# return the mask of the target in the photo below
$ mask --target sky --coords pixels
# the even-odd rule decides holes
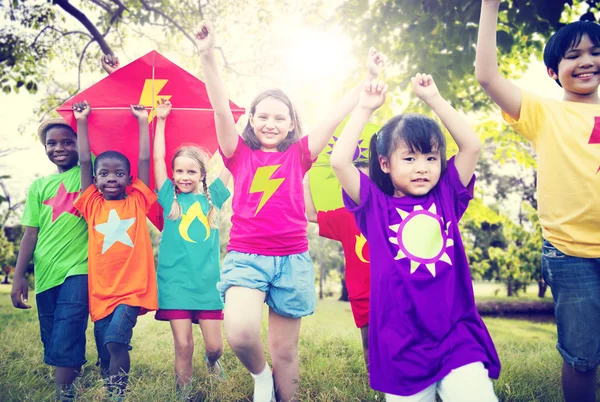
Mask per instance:
[[[274,82],[293,98],[306,127],[315,122],[314,114],[331,106],[340,90],[346,84],[345,79],[360,63],[352,54],[352,40],[341,33],[338,28],[329,26],[327,30],[312,28],[293,15],[278,20],[272,29],[277,35],[276,43],[285,44],[281,53],[283,62],[271,79],[247,77],[252,81],[254,91],[249,91],[232,100],[245,108],[258,90],[273,86]],[[7,181],[13,199],[23,199],[30,183],[37,177],[55,172],[55,167],[47,160],[42,146],[35,135],[39,122],[33,117],[33,111],[43,95],[42,91],[34,96],[24,91],[19,94],[1,95],[0,100],[0,118],[3,122],[0,138],[3,148],[18,148],[22,149],[0,159],[0,175],[10,175],[11,179]],[[544,96],[560,99],[562,95],[560,88],[546,75],[544,65],[538,61],[533,61],[529,69],[520,80],[515,81],[518,86]],[[152,43],[139,40],[130,40],[131,44],[120,57],[122,66],[152,50]],[[67,81],[77,79],[73,71],[60,71],[63,66],[56,64],[53,78],[59,81]],[[82,88],[86,88],[104,77],[101,72],[82,75]],[[180,63],[178,53],[166,51],[160,52],[176,63]],[[293,30],[281,28],[295,26]]]

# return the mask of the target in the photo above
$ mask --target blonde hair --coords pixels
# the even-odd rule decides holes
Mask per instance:
[[[211,228],[218,228],[218,216],[217,211],[212,202],[211,195],[206,182],[207,165],[210,158],[208,153],[204,150],[196,146],[182,146],[175,153],[172,160],[172,169],[174,169],[174,165],[175,159],[181,156],[190,158],[198,164],[200,173],[203,177],[202,182],[204,194],[209,202],[210,208],[207,217],[209,224]],[[171,220],[176,220],[180,218],[182,214],[182,209],[177,199],[178,189],[174,183],[174,196],[172,206],[167,218]]]

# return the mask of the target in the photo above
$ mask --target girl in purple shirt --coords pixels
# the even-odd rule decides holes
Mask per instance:
[[[475,307],[470,271],[458,227],[458,223],[473,196],[474,172],[479,157],[480,141],[473,129],[441,96],[430,75],[417,74],[412,80],[413,90],[440,118],[458,145],[459,152],[447,161],[445,139],[437,122],[423,115],[398,115],[389,120],[371,140],[369,177],[360,171],[352,164],[352,156],[360,135],[371,114],[384,103],[387,86],[380,81],[366,82],[359,102],[335,147],[331,159],[331,165],[343,187],[345,206],[355,214],[357,224],[370,245],[371,265],[371,300],[369,336],[370,383],[372,388],[386,394],[386,401],[412,401],[435,402],[436,391],[445,402],[497,402],[491,378],[497,378],[500,370],[499,360],[491,338]]]

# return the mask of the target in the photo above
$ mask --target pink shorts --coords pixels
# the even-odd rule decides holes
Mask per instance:
[[[222,310],[176,310],[158,309],[155,315],[155,319],[162,321],[167,321],[179,319],[191,319],[193,323],[197,324],[201,320],[223,320],[224,316]]]

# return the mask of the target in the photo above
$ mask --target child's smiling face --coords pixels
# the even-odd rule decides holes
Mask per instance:
[[[46,132],[45,150],[49,160],[57,166],[60,172],[64,172],[76,166],[78,162],[77,138],[69,128],[59,125],[51,128]]]
[[[580,42],[567,50],[558,65],[558,73],[549,68],[548,73],[551,78],[559,80],[566,93],[565,100],[572,100],[571,97],[579,95],[588,95],[596,93],[600,84],[600,45],[593,43],[587,35],[583,35]]]
[[[124,199],[127,186],[131,184],[132,180],[129,170],[122,160],[111,158],[105,158],[100,161],[97,161],[96,170],[94,181],[99,191],[103,194],[105,199],[110,200],[115,200]]]
[[[269,152],[277,151],[277,146],[283,142],[294,128],[294,123],[291,118],[289,109],[286,104],[275,98],[267,97],[259,102],[256,106],[254,114],[250,116],[250,122],[255,134],[262,146],[262,150]]]
[[[380,164],[381,168],[384,172],[389,174],[395,190],[393,196],[402,197],[407,195],[416,196],[422,196],[428,194],[439,181],[441,174],[441,161],[440,152],[434,148],[428,153],[422,153],[411,149],[405,143],[401,142],[398,146],[388,158],[380,155]]]

